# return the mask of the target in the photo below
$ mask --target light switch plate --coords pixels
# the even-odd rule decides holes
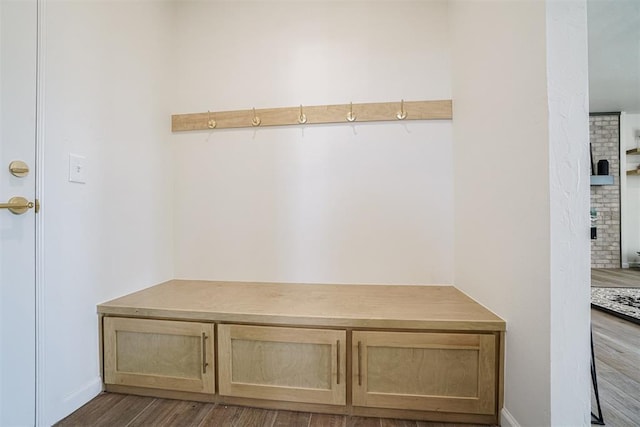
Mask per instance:
[[[86,183],[86,161],[85,157],[69,153],[69,181],[77,183]]]

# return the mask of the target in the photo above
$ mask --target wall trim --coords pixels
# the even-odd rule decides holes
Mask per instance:
[[[48,414],[48,423],[42,423],[49,426],[56,423],[76,410],[88,402],[102,392],[102,380],[100,376],[97,376],[77,390],[69,394],[62,399],[61,400],[61,405],[55,408],[55,414]]]
[[[35,317],[35,396],[34,409],[36,426],[46,426],[46,407],[45,403],[46,389],[46,361],[45,340],[46,334],[45,311],[45,280],[44,273],[45,269],[44,244],[44,226],[43,213],[46,209],[46,202],[45,209],[41,209],[35,218],[35,247],[34,251],[35,265],[35,299],[34,303]],[[42,204],[45,199],[44,192],[45,188],[44,171],[45,146],[44,117],[44,96],[45,90],[44,86],[45,40],[45,0],[36,0],[37,15],[36,58],[36,124],[35,133],[36,137],[35,146],[35,197]]]
[[[512,414],[505,408],[503,408],[501,412],[501,420],[500,425],[506,427],[521,427],[521,426]]]

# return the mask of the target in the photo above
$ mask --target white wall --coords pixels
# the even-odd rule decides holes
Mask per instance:
[[[640,266],[640,257],[637,252],[640,251],[640,176],[627,176],[625,171],[635,169],[640,165],[640,156],[626,156],[626,150],[634,148],[640,148],[640,141],[637,136],[640,131],[640,114],[622,113],[620,121],[621,171],[621,203],[622,215],[621,220],[622,228],[621,232],[622,256],[623,267],[631,266],[636,267]]]
[[[550,321],[551,426],[590,425],[591,383],[589,374],[590,364],[590,246],[589,233],[590,181],[588,80],[586,0],[566,2],[551,1],[547,3],[547,88],[549,112],[549,157],[550,229]]]
[[[588,278],[588,251],[588,242],[575,233],[586,233],[588,167],[584,165],[586,117],[584,46],[585,30],[580,2],[575,3],[578,10],[565,11],[538,1],[505,1],[483,2],[453,1],[451,7],[452,63],[454,109],[455,233],[455,284],[474,298],[488,306],[507,321],[504,425],[563,425],[588,424],[581,411],[585,405],[584,396],[573,392],[552,405],[551,398],[559,398],[558,392],[577,384],[582,385],[589,369],[585,366],[588,321],[579,327],[565,317],[576,310],[578,322],[584,320],[588,305],[576,307],[567,300],[568,293],[575,290],[578,305],[588,293]],[[559,355],[560,337],[576,332],[577,348],[563,348],[565,354]],[[564,70],[553,42],[562,42],[562,49],[574,46],[578,52],[564,51],[568,58]],[[575,72],[582,65],[575,84],[564,87],[555,84],[568,81],[564,72]],[[566,374],[558,371],[573,357],[576,367]],[[571,248],[585,257],[576,261],[566,257]],[[558,414],[558,404],[571,401],[565,414]],[[568,21],[575,27],[565,33],[558,32]],[[566,236],[562,228],[567,221],[575,221]],[[563,280],[567,281],[568,290],[558,291]],[[552,373],[561,377],[551,380]],[[578,193],[566,196],[566,191]]]
[[[44,297],[46,302],[44,348],[44,424],[51,424],[76,409],[100,390],[96,304],[173,277],[172,242],[172,168],[168,141],[172,68],[171,46],[172,4],[159,2],[53,1],[45,4],[44,113],[44,145],[45,155],[42,212],[44,216]],[[87,184],[68,183],[68,153],[86,156]]]
[[[553,121],[572,109],[550,102],[548,96],[565,94],[547,88],[562,63],[547,61],[547,36],[554,38],[547,23],[557,15],[541,1],[445,2],[176,2],[103,2],[50,2],[47,7],[46,86],[45,242],[46,336],[46,407],[49,423],[69,413],[99,389],[95,304],[172,277],[237,280],[328,282],[445,283],[454,281],[460,288],[508,320],[505,393],[508,422],[539,426],[580,416],[576,410],[559,419],[551,400],[562,387],[582,383],[583,377],[570,378],[584,364],[583,337],[574,319],[565,323],[560,310],[572,311],[559,282],[570,280],[568,290],[582,291],[575,281],[583,272],[577,264],[569,266],[578,276],[566,277],[552,247],[558,241],[583,249],[573,233],[581,227],[578,219],[569,236],[555,235],[563,220],[552,220],[552,214],[581,215],[581,197],[562,199],[567,184],[553,172],[568,165],[573,172],[583,160],[579,147],[576,160],[568,158],[581,133],[579,120]],[[169,114],[210,110],[454,97],[454,122],[437,122],[337,125],[168,134]],[[87,185],[66,182],[68,152],[86,155],[89,168]],[[566,348],[556,367],[561,337],[576,330],[578,347]],[[577,369],[554,381],[550,377],[574,355]],[[581,43],[581,24],[575,23],[575,43]],[[571,20],[580,11],[568,11],[559,25]],[[557,135],[565,122],[571,125],[567,134]],[[579,99],[574,86],[566,99]]]
[[[175,254],[177,278],[238,280],[373,283],[451,283],[453,276],[453,248],[452,147],[450,121],[320,125],[304,127],[222,130],[172,135],[176,169]],[[176,52],[178,96],[173,105],[173,113],[310,105],[451,98],[446,2],[209,2],[180,2],[177,18]]]

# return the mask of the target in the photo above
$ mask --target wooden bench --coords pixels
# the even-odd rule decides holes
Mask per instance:
[[[404,286],[251,283],[173,280],[99,305],[103,381],[107,391],[269,408],[424,420],[497,424],[502,403],[504,338],[505,322],[494,314],[452,286]]]

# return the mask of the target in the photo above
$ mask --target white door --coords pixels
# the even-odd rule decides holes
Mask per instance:
[[[13,213],[4,206],[16,195],[34,203],[36,176],[35,172],[36,120],[36,71],[37,13],[36,0],[0,0],[0,202],[3,207],[0,211],[0,426],[32,426],[35,422],[35,352],[36,348],[35,295],[35,209],[31,208],[22,214]],[[23,161],[30,171],[24,176],[13,176],[9,167],[13,161]],[[14,163],[14,174],[25,175],[24,166]],[[20,199],[12,199],[16,208],[23,204]]]

